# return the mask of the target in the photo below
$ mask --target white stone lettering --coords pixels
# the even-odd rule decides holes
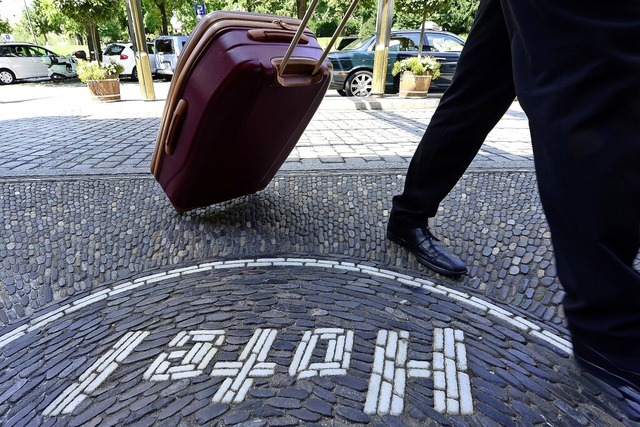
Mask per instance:
[[[84,372],[75,383],[68,387],[43,411],[43,415],[48,416],[56,416],[62,414],[69,414],[104,381],[149,333],[145,331],[139,331],[137,332],[128,332],[108,351]]]
[[[233,362],[226,362],[220,361],[215,363],[210,375],[213,377],[227,377],[222,384],[212,399],[214,403],[238,403],[242,402],[253,383],[255,378],[273,376],[275,369],[275,363],[265,362],[268,353],[276,337],[277,333],[276,329],[257,329],[249,341],[245,346],[237,361]]]
[[[289,374],[300,379],[316,376],[345,375],[350,363],[353,346],[353,331],[348,331],[345,333],[344,329],[338,328],[317,328],[311,334],[310,330],[304,333],[301,343],[298,346],[292,362],[289,369]],[[311,362],[311,358],[319,340],[327,340],[327,348],[323,362]]]
[[[225,338],[225,332],[222,330],[196,330],[186,332],[182,330],[169,344],[169,348],[175,348],[175,350],[168,352],[164,352],[158,356],[143,375],[144,379],[153,381],[176,380],[184,378],[194,377],[203,374],[204,369],[211,361],[223,343]]]
[[[370,414],[398,416],[403,413],[408,381],[413,378],[433,378],[433,403],[435,411],[448,414],[472,414],[474,410],[463,332],[452,328],[434,328],[432,360],[408,360],[409,331],[378,330],[373,363],[363,412]],[[205,370],[225,343],[227,335],[224,330],[193,330],[179,332],[170,342],[167,349],[154,360],[142,375],[146,381],[178,380],[205,374]],[[211,401],[215,403],[240,403],[244,401],[256,378],[267,378],[274,375],[276,364],[266,360],[277,335],[277,329],[257,329],[244,347],[235,361],[215,361],[209,375],[214,378],[224,378]],[[317,376],[347,375],[354,344],[354,332],[339,328],[319,328],[304,333],[287,372],[292,376],[301,379]],[[149,331],[128,332],[45,409],[42,415],[53,416],[70,413],[109,377],[150,332]]]
[[[430,377],[429,362],[413,361],[407,361],[408,343],[409,333],[405,331],[396,332],[394,331],[380,330],[377,336],[372,373],[370,378],[369,387],[365,404],[364,412],[368,414],[393,415],[399,415],[403,412],[406,383],[407,378],[416,377]]]
[[[462,330],[435,328],[434,333],[434,341],[433,345],[434,351],[433,360],[434,382],[434,408],[441,413],[456,414],[472,414],[474,410],[469,377],[466,372],[467,368],[466,348],[464,344],[464,334]]]
[[[405,331],[400,332],[380,330],[377,336],[372,373],[370,379],[364,411],[366,414],[390,415],[399,415],[403,412],[406,382],[410,378],[428,378],[432,375],[429,361],[407,360],[409,332]],[[435,328],[434,334],[433,374],[434,388],[434,407],[438,412],[452,414],[472,414],[473,410],[469,376],[466,372],[466,351],[463,341],[464,337],[461,330]]]

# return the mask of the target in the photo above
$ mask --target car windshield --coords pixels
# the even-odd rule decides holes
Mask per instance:
[[[345,46],[341,49],[343,51],[356,49],[360,49],[365,43],[369,41],[369,39],[356,39],[351,42]]]

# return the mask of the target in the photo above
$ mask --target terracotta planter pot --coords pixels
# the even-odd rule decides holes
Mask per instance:
[[[121,100],[120,93],[120,82],[116,77],[115,79],[95,80],[91,80],[87,81],[87,85],[91,94],[93,99],[102,102],[112,102]]]
[[[406,71],[402,73],[400,79],[399,96],[403,98],[425,98],[427,95],[431,80],[431,75],[414,75],[412,72]]]

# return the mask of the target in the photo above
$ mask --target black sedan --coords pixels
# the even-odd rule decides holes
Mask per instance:
[[[328,57],[333,67],[332,81],[329,89],[337,90],[342,96],[356,96],[365,97],[371,95],[375,49],[375,35],[367,39],[355,41],[340,51],[329,53]],[[464,44],[464,40],[454,34],[442,31],[430,31],[425,31],[422,53],[426,55],[434,56],[441,64],[441,77],[431,82],[430,88],[444,90],[450,85],[454,70]],[[388,65],[385,86],[385,93],[397,93],[399,85],[399,76],[392,76],[391,71],[394,63],[409,56],[417,56],[420,43],[420,30],[393,30],[390,37]]]

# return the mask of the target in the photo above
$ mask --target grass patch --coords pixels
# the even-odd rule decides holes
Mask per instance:
[[[78,50],[84,50],[88,57],[89,55],[89,48],[85,45],[73,45],[70,44],[66,45],[52,45],[48,48],[54,52],[64,56],[70,55],[74,52]]]

